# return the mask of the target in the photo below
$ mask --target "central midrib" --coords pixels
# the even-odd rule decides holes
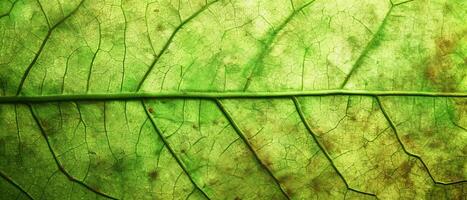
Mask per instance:
[[[433,92],[411,91],[376,91],[354,90],[315,90],[313,91],[296,91],[274,92],[204,92],[153,92],[123,93],[99,93],[77,94],[36,95],[34,96],[21,95],[17,96],[0,96],[0,103],[31,102],[65,101],[74,101],[87,100],[91,101],[108,100],[123,100],[140,99],[163,98],[203,98],[207,99],[224,98],[276,98],[298,96],[321,96],[344,95],[371,96],[410,96],[433,97],[467,97],[467,92]]]

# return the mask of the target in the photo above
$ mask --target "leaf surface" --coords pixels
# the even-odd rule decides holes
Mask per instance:
[[[451,0],[367,1],[323,0],[260,1],[210,0],[181,1],[101,1],[85,0],[59,1],[5,0],[0,3],[0,171],[0,190],[4,199],[465,199],[467,195],[467,78],[466,2]]]

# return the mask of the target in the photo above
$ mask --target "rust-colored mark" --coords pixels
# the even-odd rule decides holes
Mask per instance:
[[[435,39],[436,51],[434,55],[427,60],[427,66],[425,70],[425,76],[434,86],[439,88],[444,92],[451,92],[456,90],[456,80],[454,76],[456,74],[452,70],[456,65],[452,61],[451,54],[453,54],[456,48],[458,41],[458,39],[454,37],[452,38],[445,36]]]

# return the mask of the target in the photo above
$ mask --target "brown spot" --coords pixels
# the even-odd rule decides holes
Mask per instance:
[[[154,170],[150,172],[149,171],[148,176],[150,179],[151,180],[153,181],[157,179],[158,175],[158,172],[155,170]]]
[[[465,146],[462,148],[462,152],[464,155],[467,154],[467,146]]]
[[[433,136],[437,133],[439,132],[434,130],[431,128],[427,128],[429,129],[425,129],[423,132],[424,135],[428,137],[432,137]]]
[[[294,133],[299,132],[299,128],[302,128],[297,126],[299,126],[302,124],[298,124],[284,123],[280,128],[279,126],[280,131],[281,131],[285,133]]]
[[[159,12],[160,10],[156,8],[156,9],[153,10],[153,12]]]
[[[268,158],[264,158],[262,163],[269,169],[271,168],[273,164],[271,160]]]
[[[108,159],[97,156],[96,157],[94,160],[94,162],[91,162],[93,168],[101,170],[105,170],[105,172],[110,173],[114,173],[108,169],[113,169],[111,170],[115,171],[115,160],[113,159]]]
[[[429,142],[429,147],[432,148],[439,148],[442,144],[440,141],[442,140],[435,140],[433,141],[430,143]]]
[[[357,122],[357,117],[354,115],[350,115],[349,113],[348,118],[348,119],[355,122],[356,120]]]
[[[156,30],[160,32],[165,30],[163,26],[161,25],[163,24],[159,24],[156,26]]]
[[[47,120],[40,120],[40,124],[44,130],[44,131],[47,136],[51,136],[55,134],[57,132],[53,131],[53,127],[49,121]]]
[[[153,108],[150,108],[148,109],[149,113],[153,114],[154,112]]]
[[[198,129],[198,126],[195,124],[193,124],[192,127],[194,129]]]
[[[366,149],[367,147],[368,149],[369,142],[370,141],[366,140],[362,142],[364,143],[363,144],[362,147]]]
[[[453,99],[454,104],[457,106],[462,106],[460,107],[466,106],[467,106],[467,101],[465,101],[461,99]],[[467,109],[464,110],[467,112]],[[460,109],[462,108],[458,108]]]
[[[212,186],[218,184],[219,180],[214,178],[212,178],[208,180],[207,184],[208,186]]]
[[[383,174],[383,178],[388,184],[389,182],[389,180],[393,180],[394,176],[393,171],[394,173],[393,169],[385,168],[387,169],[383,169],[382,174]]]
[[[284,183],[290,182],[294,182],[293,179],[295,179],[291,176],[287,174],[288,175],[284,175],[278,178],[279,182]]]
[[[309,184],[312,189],[317,192],[321,192],[322,191],[322,187],[321,187],[322,185],[321,180],[317,177],[316,177],[312,179]]]
[[[322,145],[323,143],[324,149],[328,152],[332,152],[335,148],[335,146],[333,142],[328,140],[322,139],[321,138]]]
[[[237,197],[234,198],[234,200],[241,200],[241,198],[237,196]]]
[[[435,40],[436,44],[438,53],[437,51],[437,53],[444,56],[444,55],[448,54],[452,52],[455,46],[454,40],[453,42],[452,39],[444,38],[439,38]]]
[[[125,169],[124,163],[123,159],[119,159],[117,160],[116,160],[112,166],[112,169],[117,172],[123,172]]]
[[[246,126],[243,130],[243,131],[245,135],[248,139],[251,139],[252,135],[252,131],[251,128],[247,127]]]
[[[293,195],[294,193],[290,188],[286,188],[286,191],[285,191],[288,196],[295,196]]]
[[[416,148],[417,145],[416,144],[414,141],[415,139],[411,136],[410,132],[409,134],[402,136],[401,140],[406,148],[410,149],[415,148]]]

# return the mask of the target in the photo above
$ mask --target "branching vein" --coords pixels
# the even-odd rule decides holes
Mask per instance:
[[[81,186],[98,195],[109,199],[118,199],[114,197],[113,197],[98,190],[88,185],[82,181],[69,174],[60,162],[55,153],[49,140],[45,130],[42,125],[33,108],[32,105],[28,105],[30,112],[36,123],[41,133],[44,138],[55,163],[59,170],[72,182],[76,183]]]
[[[331,166],[335,171],[341,179],[347,188],[347,189],[360,194],[372,196],[376,197],[376,195],[374,194],[361,191],[351,188],[346,180],[339,170],[338,170],[329,154],[324,147],[320,142],[305,117],[300,104],[297,98],[292,96],[292,100],[295,106],[296,110],[299,115],[302,122],[314,141],[325,156],[326,158],[329,162]]]
[[[341,83],[340,88],[344,88],[352,75],[363,63],[364,58],[368,55],[369,51],[373,49],[376,44],[378,43],[381,38],[381,35],[383,31],[389,17],[394,7],[393,5],[392,5],[387,12],[377,30],[374,34],[361,53],[358,57],[354,64],[352,66],[349,72],[346,76],[343,82]]]
[[[246,145],[250,151],[253,155],[256,161],[268,174],[271,177],[282,193],[287,199],[290,199],[289,195],[280,183],[280,182],[275,176],[272,172],[262,161],[256,151],[245,136],[243,132],[239,127],[225,108],[220,100],[215,100],[216,103],[219,109],[223,114],[225,117],[229,122],[237,134],[242,140]]]
[[[207,199],[211,199],[209,197],[193,179],[189,173],[185,165],[184,164],[170,145],[166,139],[163,135],[162,132],[157,125],[154,119],[149,112],[149,107],[148,109],[146,105],[143,100],[142,103],[147,116],[149,118],[152,125],[157,135],[162,141],[167,148],[169,152],[183,171],[195,188],[200,191],[203,196]]]
[[[23,87],[23,85],[31,70],[37,61],[50,37],[53,31],[60,25],[64,22],[71,16],[80,8],[84,1],[85,0],[82,0],[76,8],[66,16],[56,23],[56,24],[49,28],[49,29],[44,39],[35,55],[33,59],[27,68],[22,77],[16,93],[17,97],[20,94]]]
[[[314,2],[316,0],[313,0],[306,3],[297,9],[293,9],[295,10],[276,28],[274,28],[269,32],[267,36],[263,42],[263,46],[257,57],[255,59],[243,89],[243,91],[246,91],[249,87],[251,83],[253,77],[258,70],[259,69],[264,66],[263,65],[263,61],[264,59],[270,52],[272,50],[273,44],[279,34],[296,15]]]
[[[15,181],[5,173],[4,172],[0,170],[0,177],[1,177],[9,183],[16,188],[29,199],[32,200],[34,199],[28,192]]]
[[[144,75],[142,79],[139,83],[137,89],[138,92],[147,78],[152,71],[154,67],[158,62],[160,58],[165,52],[169,47],[177,33],[188,23],[200,14],[205,10],[211,5],[220,0],[215,0],[208,3],[199,10],[183,21],[178,25],[172,33],[167,41],[157,55],[153,55],[155,56],[155,58]],[[152,45],[151,41],[149,41]]]
[[[401,147],[404,152],[405,153],[411,157],[412,157],[420,161],[430,178],[435,184],[448,185],[463,183],[467,183],[467,180],[462,180],[450,182],[437,181],[433,176],[425,162],[424,162],[420,156],[410,152],[405,146],[398,133],[396,126],[385,109],[379,97],[375,97],[376,100],[379,106],[382,113],[389,124],[395,135],[397,140]]]

